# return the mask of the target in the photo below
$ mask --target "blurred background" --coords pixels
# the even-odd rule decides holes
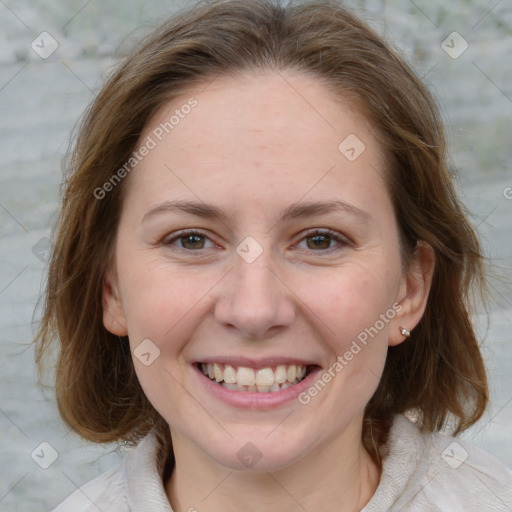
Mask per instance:
[[[49,511],[79,486],[120,461],[123,449],[116,446],[92,447],[67,430],[59,418],[51,388],[42,389],[37,386],[32,339],[38,315],[34,311],[44,283],[52,226],[59,205],[62,161],[68,151],[71,133],[80,117],[117,61],[142,37],[167,16],[190,5],[193,1],[93,0],[0,0],[0,226],[2,241],[0,248],[0,366],[1,384],[0,407],[0,509],[7,511]],[[454,179],[481,237],[492,268],[491,284],[494,296],[489,317],[482,312],[475,317],[483,343],[483,350],[491,380],[492,404],[483,420],[463,435],[512,467],[512,121],[512,0],[455,0],[447,3],[435,0],[368,0],[344,2],[352,7],[406,57],[437,97],[448,128]]]

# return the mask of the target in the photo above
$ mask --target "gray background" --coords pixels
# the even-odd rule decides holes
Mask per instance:
[[[193,2],[127,0],[102,2],[98,0],[0,1],[0,226],[2,237],[0,257],[1,384],[0,407],[1,454],[0,509],[37,512],[51,509],[74,489],[119,461],[122,448],[91,446],[67,431],[60,421],[51,389],[44,390],[36,387],[32,340],[34,311],[46,269],[45,252],[58,205],[62,158],[67,152],[72,129],[117,58],[168,14]],[[365,7],[364,17],[407,57],[437,96],[448,127],[454,176],[493,266],[491,283],[495,296],[489,317],[479,313],[475,319],[484,342],[483,350],[491,379],[492,405],[484,418],[465,435],[512,467],[512,293],[511,289],[512,227],[512,174],[510,164],[512,160],[512,0],[463,0],[442,3],[435,0],[345,2],[359,9]],[[441,42],[455,30],[468,42],[468,48],[459,58],[452,58],[442,49]],[[32,41],[44,30],[60,45],[49,58],[41,58],[31,47]],[[39,459],[41,441],[49,443],[59,456],[47,470],[42,468],[33,460],[50,463],[48,447]]]

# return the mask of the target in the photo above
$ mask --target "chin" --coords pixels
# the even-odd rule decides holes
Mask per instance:
[[[301,459],[309,450],[315,448],[309,444],[315,436],[307,436],[309,443],[299,435],[292,436],[285,428],[277,434],[279,427],[272,433],[271,429],[259,429],[257,433],[238,432],[232,432],[233,438],[226,442],[226,439],[213,441],[207,444],[202,440],[197,445],[204,453],[218,464],[235,471],[252,472],[271,472],[280,470],[291,466]]]
[[[283,447],[275,447],[276,451],[270,446],[259,449],[256,443],[249,441],[239,447],[235,453],[230,449],[224,451],[216,450],[208,455],[219,464],[231,470],[235,471],[261,473],[266,472],[272,472],[284,469],[291,466],[299,460],[303,453],[303,448],[299,449],[295,449],[289,446]]]

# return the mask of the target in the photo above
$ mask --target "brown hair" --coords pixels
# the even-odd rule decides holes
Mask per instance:
[[[106,330],[102,322],[102,282],[111,260],[126,179],[98,200],[95,194],[131,156],[148,121],[157,110],[193,84],[218,75],[254,70],[293,70],[316,77],[341,96],[357,98],[360,109],[372,123],[387,159],[389,188],[401,234],[404,261],[408,261],[418,241],[426,241],[435,251],[436,265],[426,311],[409,341],[390,348],[380,385],[366,408],[362,442],[377,461],[377,446],[383,443],[393,415],[415,409],[425,430],[440,430],[451,417],[455,420],[455,434],[472,425],[483,413],[488,401],[486,375],[470,315],[473,290],[483,290],[483,265],[479,244],[456,197],[446,162],[445,138],[437,106],[424,85],[402,59],[365,24],[334,1],[324,0],[284,4],[269,0],[221,0],[201,4],[170,19],[129,55],[101,90],[82,123],[66,179],[64,196],[49,271],[44,314],[37,338],[37,360],[41,371],[52,342],[57,341],[56,390],[60,413],[69,426],[85,438],[97,442],[135,442],[153,428],[168,440],[168,426],[145,397],[135,374],[128,345]]]

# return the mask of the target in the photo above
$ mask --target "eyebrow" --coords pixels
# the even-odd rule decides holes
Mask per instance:
[[[152,208],[144,214],[141,222],[145,221],[150,217],[161,213],[177,211],[194,215],[202,218],[211,219],[217,219],[224,222],[228,220],[226,214],[215,206],[200,202],[184,201],[166,201],[159,204]]]
[[[331,200],[333,201],[321,202],[299,203],[293,204],[284,211],[281,220],[282,222],[291,218],[299,218],[317,216],[340,211],[350,214],[360,220],[365,221],[371,220],[371,216],[366,212],[350,204],[337,200]]]
[[[323,202],[295,203],[286,208],[281,215],[279,222],[283,222],[287,220],[301,218],[318,216],[338,211],[347,213],[361,221],[370,221],[372,217],[368,213],[350,204],[336,200]],[[155,206],[145,213],[141,222],[145,222],[149,217],[166,212],[181,212],[194,215],[201,218],[219,220],[223,222],[228,222],[228,216],[221,210],[215,206],[200,202],[186,201],[181,201],[166,201]]]

